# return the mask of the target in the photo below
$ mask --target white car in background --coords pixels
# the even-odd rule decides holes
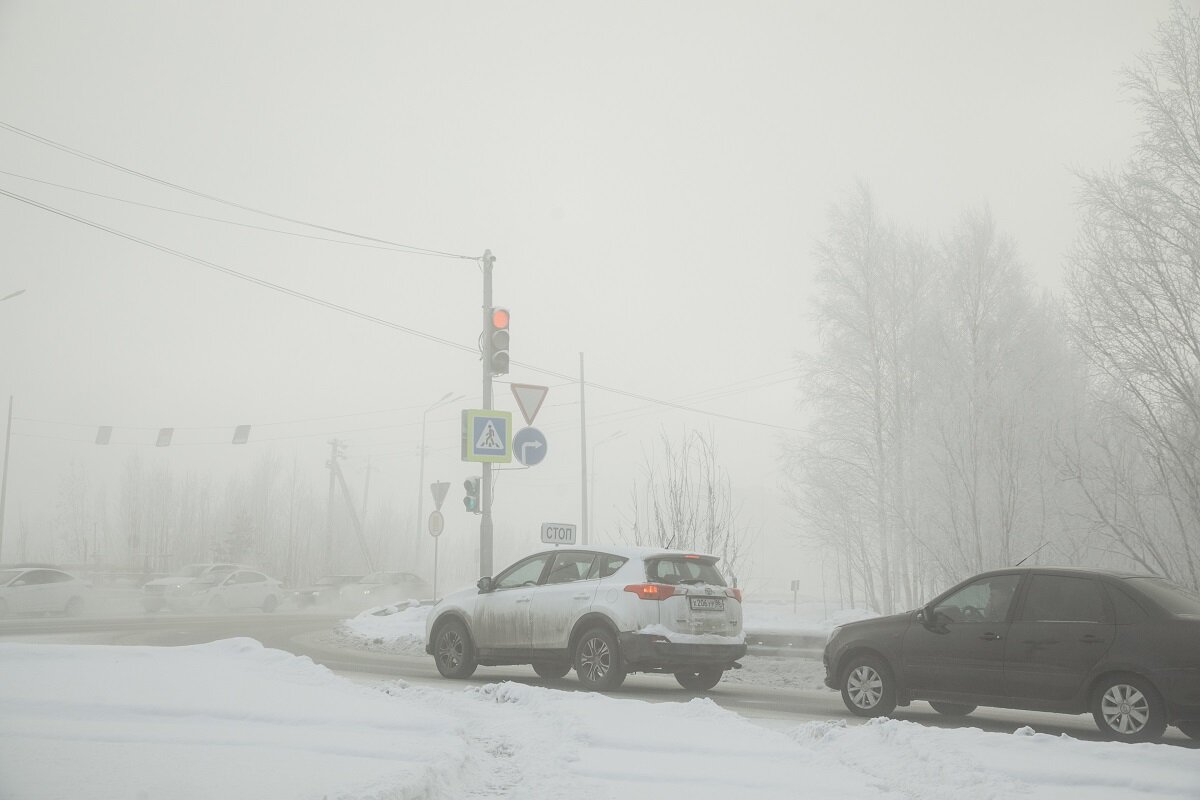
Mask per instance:
[[[166,594],[192,581],[217,573],[227,573],[246,566],[233,563],[201,563],[184,566],[174,575],[148,581],[142,588],[142,604],[146,611],[156,612],[166,607]]]
[[[15,614],[56,612],[74,616],[82,613],[93,587],[90,583],[60,569],[37,567],[0,569],[0,617]]]
[[[269,613],[275,611],[286,595],[279,580],[270,577],[259,571],[250,569],[236,569],[230,572],[213,572],[170,589],[166,592],[165,601],[172,610],[218,613],[228,610],[254,608]]]
[[[747,650],[742,625],[742,596],[739,589],[727,586],[716,566],[717,556],[674,550],[626,547],[574,548],[543,551],[520,560],[494,577],[481,578],[476,587],[451,594],[434,607],[427,620],[426,647],[443,677],[466,678],[480,665],[530,664],[542,678],[558,679],[574,668],[585,688],[606,691],[619,687],[629,672],[672,673],[684,688],[694,691],[710,690]]]

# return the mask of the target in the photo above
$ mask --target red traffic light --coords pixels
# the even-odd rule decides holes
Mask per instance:
[[[505,308],[493,308],[491,321],[494,330],[503,330],[509,327],[510,318],[509,311]]]

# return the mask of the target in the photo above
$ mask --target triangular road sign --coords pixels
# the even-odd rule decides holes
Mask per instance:
[[[450,485],[448,482],[436,482],[430,485],[431,490],[434,500],[436,509],[440,511],[445,497]]]
[[[528,425],[532,425],[535,418],[543,403],[548,392],[548,387],[544,386],[513,383],[510,387],[521,412]]]

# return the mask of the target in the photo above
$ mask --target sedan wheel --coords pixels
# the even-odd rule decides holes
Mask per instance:
[[[1166,727],[1166,717],[1163,704],[1156,691],[1145,681],[1133,675],[1120,675],[1107,678],[1098,685],[1093,695],[1092,710],[1095,723],[1106,736],[1115,740],[1132,742],[1151,741],[1160,738]]]
[[[278,600],[274,595],[270,595],[263,601],[262,610],[266,613],[271,613],[275,611],[278,605]]]
[[[72,597],[67,603],[65,609],[65,615],[72,617],[76,617],[82,615],[84,608],[84,602],[82,598],[78,597]]]
[[[894,681],[890,670],[880,658],[870,655],[861,655],[851,660],[844,670],[841,685],[841,691],[844,703],[849,711],[859,716],[870,717],[877,717],[889,715],[896,708],[896,695]]]
[[[609,691],[618,688],[624,681],[626,673],[615,637],[610,631],[604,628],[594,628],[587,631],[580,637],[575,650],[574,664],[579,679],[585,688],[595,691]]]
[[[723,674],[723,669],[707,669],[696,671],[683,671],[674,673],[676,680],[682,687],[691,691],[706,691],[716,686]]]
[[[435,635],[434,657],[436,665],[441,675],[448,678],[459,679],[467,678],[475,672],[477,665],[475,658],[473,644],[463,623],[457,620],[450,620],[439,627]]]

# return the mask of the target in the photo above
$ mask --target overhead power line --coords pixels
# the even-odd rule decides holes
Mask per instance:
[[[404,244],[306,221],[229,200],[203,192],[133,169],[25,130],[6,122],[0,121],[0,128],[69,154],[151,182],[207,200],[241,210],[316,229],[386,245],[413,253],[455,259],[476,260],[476,257]]]
[[[28,197],[0,188],[0,196],[4,196],[70,220],[184,260],[203,267],[328,309],[469,353],[479,354],[479,347],[466,345],[412,328],[260,278],[236,270],[151,241],[48,205]],[[693,407],[593,382],[587,380],[586,385],[601,390],[649,403],[694,413],[783,431],[801,433],[800,429]],[[539,373],[562,379],[565,383],[579,383],[575,376],[541,367],[527,362],[513,361],[511,363]],[[0,127],[7,127],[1,121]]]

